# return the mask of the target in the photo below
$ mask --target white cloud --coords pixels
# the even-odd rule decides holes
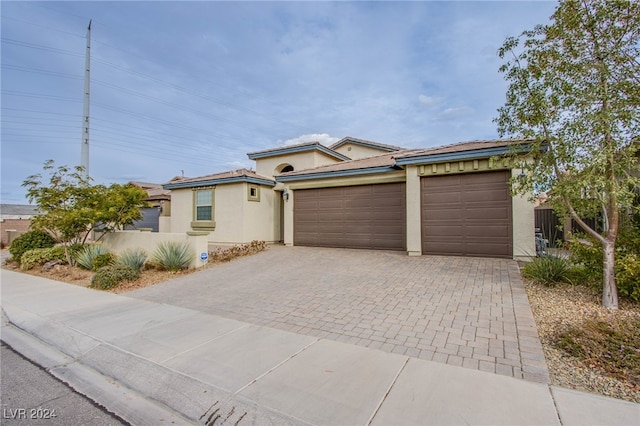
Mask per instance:
[[[473,108],[468,107],[466,106],[462,106],[464,107],[448,108],[446,109],[439,114],[438,117],[441,120],[452,120],[467,116],[474,112]]]
[[[437,105],[441,103],[443,99],[441,97],[437,97],[429,96],[422,94],[418,95],[418,100],[423,104],[427,106],[432,107]]]
[[[326,133],[319,134],[315,133],[316,134],[306,134],[284,141],[283,145],[286,146],[300,144],[310,142],[318,142],[326,146],[332,145],[341,138],[333,137]]]

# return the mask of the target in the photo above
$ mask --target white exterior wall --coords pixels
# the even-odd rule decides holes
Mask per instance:
[[[244,183],[245,189],[243,227],[243,242],[247,243],[253,240],[258,240],[265,241],[270,243],[279,241],[280,237],[280,205],[279,198],[281,193],[268,186],[260,186],[260,201],[249,201],[247,195],[250,184]]]
[[[515,260],[529,260],[535,256],[535,223],[534,204],[528,201],[528,196],[518,196],[512,195],[512,210],[513,232],[513,255]],[[512,176],[517,176],[521,170],[518,169],[512,169]]]
[[[279,204],[277,197],[281,194],[268,186],[260,186],[260,201],[248,201],[248,185],[245,181],[231,184],[216,185],[214,192],[214,212],[215,230],[201,230],[209,233],[208,238],[209,243],[226,245],[247,243],[253,240],[262,240],[268,242],[278,241],[280,233]],[[190,225],[193,218],[193,193],[192,188],[178,189],[172,191],[172,205],[171,228],[172,232],[189,232],[194,231]]]

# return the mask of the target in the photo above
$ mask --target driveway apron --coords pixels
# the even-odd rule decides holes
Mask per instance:
[[[339,341],[418,358],[549,384],[549,375],[533,317],[516,261],[503,259],[432,256],[410,257],[402,252],[273,246],[264,252],[219,265],[157,285],[128,293],[127,296],[189,308],[228,318],[311,336]]]

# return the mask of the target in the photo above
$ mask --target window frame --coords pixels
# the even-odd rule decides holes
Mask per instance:
[[[248,201],[259,202],[260,202],[260,185],[254,184],[248,184],[247,187],[247,197]],[[252,195],[252,190],[255,190],[255,195]]]
[[[216,225],[215,220],[215,186],[210,187],[200,187],[192,189],[192,215],[191,228],[201,230],[214,230]],[[205,206],[203,205],[198,205],[197,194],[206,191],[210,191],[211,197],[211,216],[209,220],[197,220],[197,210],[199,206]]]

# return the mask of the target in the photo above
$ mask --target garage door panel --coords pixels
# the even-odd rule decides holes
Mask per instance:
[[[468,219],[475,220],[489,221],[492,220],[499,220],[502,222],[510,218],[510,212],[508,208],[504,207],[492,207],[494,206],[487,207],[479,206],[477,207],[470,207],[466,209],[465,214]]]
[[[471,256],[512,257],[512,238],[511,199],[508,185],[509,171],[441,176],[422,178],[421,187],[423,253]]]
[[[333,188],[324,188],[309,190],[295,190],[294,195],[294,244],[299,245],[404,250],[406,246],[406,191],[404,182],[391,184],[368,185]]]

